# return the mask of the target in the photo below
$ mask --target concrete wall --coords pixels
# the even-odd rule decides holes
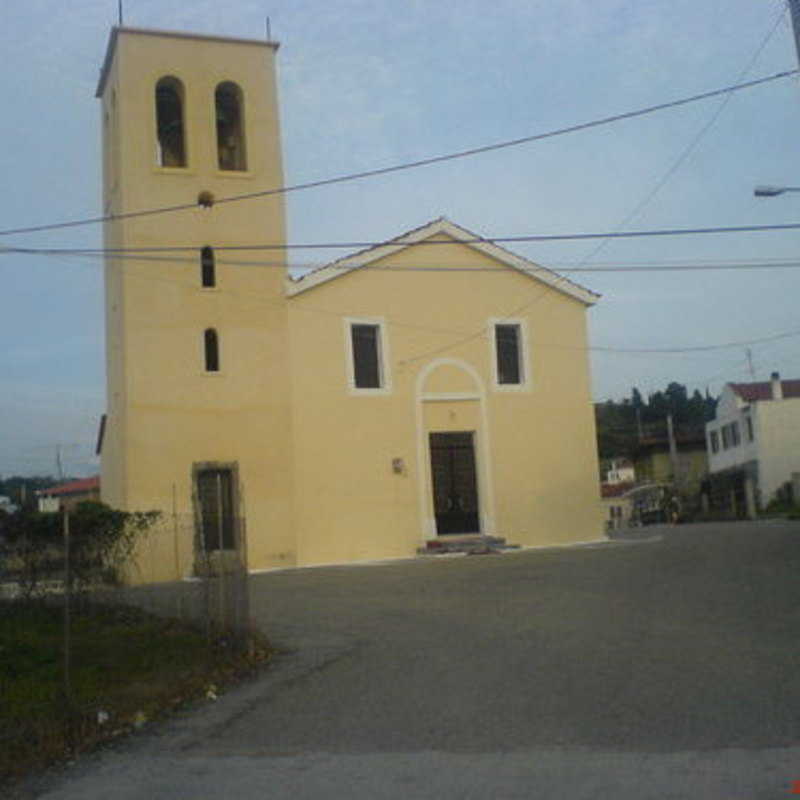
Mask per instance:
[[[706,424],[706,437],[710,472],[715,472],[744,464],[759,458],[759,442],[761,437],[759,432],[761,403],[745,404],[727,384],[720,395],[714,420]],[[723,448],[722,428],[734,422],[738,423],[740,436],[740,445],[727,448]],[[710,442],[711,431],[716,432],[719,440],[719,449],[717,453],[713,452]],[[754,441],[749,441],[746,420],[749,415],[753,419]]]
[[[757,409],[757,417],[758,421],[756,437],[759,455],[759,485],[763,503],[768,502],[783,484],[792,480],[792,473],[800,471],[800,397],[759,403]]]
[[[201,286],[200,252],[203,247],[285,242],[283,200],[277,196],[236,203],[117,221],[106,226],[106,244],[124,247],[191,246],[175,260],[107,260],[106,291],[109,414],[102,463],[103,500],[128,510],[157,509],[192,514],[192,465],[202,462],[236,464],[240,482],[237,504],[248,520],[252,563],[262,566],[295,562],[291,512],[291,428],[286,309],[283,293],[283,268],[226,266],[224,252],[217,250],[216,287]],[[274,70],[274,48],[263,42],[230,41],[123,30],[117,35],[102,93],[106,152],[105,195],[115,212],[124,213],[148,208],[196,203],[200,191],[211,191],[216,198],[277,188],[283,185]],[[163,168],[156,161],[155,86],[165,75],[180,79],[184,87],[188,165],[183,168]],[[240,173],[217,169],[214,92],[220,81],[233,81],[242,88],[249,169]],[[210,327],[219,335],[221,367],[217,373],[205,371],[203,333]],[[280,249],[267,257],[280,265]]]
[[[602,524],[586,342],[586,301],[551,285],[556,278],[534,279],[506,267],[478,248],[456,243],[403,248],[366,270],[287,295],[281,250],[258,254],[279,267],[228,265],[254,256],[217,252],[216,287],[201,285],[200,254],[202,247],[286,242],[281,195],[108,223],[105,232],[108,247],[190,246],[174,260],[152,252],[145,261],[109,258],[106,264],[108,418],[102,458],[103,500],[126,510],[158,509],[182,519],[193,517],[193,468],[200,463],[234,465],[238,479],[236,512],[246,518],[249,568],[255,569],[412,555],[420,544],[434,534],[428,434],[433,431],[469,431],[474,436],[482,530],[521,544],[547,544],[600,538]],[[122,29],[114,36],[101,91],[104,137],[104,195],[107,210],[119,213],[195,202],[201,190],[221,197],[273,189],[283,185],[272,45]],[[234,81],[243,91],[249,169],[245,173],[218,170],[215,151],[214,90],[220,81]],[[167,168],[157,165],[155,86],[166,75],[182,81],[188,165]],[[387,381],[382,391],[354,391],[349,373],[349,322],[354,317],[379,321]],[[186,527],[175,536],[167,524],[141,547],[134,580],[176,580],[190,568],[183,554],[194,545]],[[522,386],[497,385],[492,322],[530,300],[531,308],[518,318],[524,347]],[[216,329],[220,345],[220,371],[207,372],[203,356],[203,331]],[[493,268],[493,272],[392,272],[379,267],[424,265]]]
[[[428,438],[431,431],[474,431],[482,531],[525,545],[598,539],[603,526],[598,494],[595,432],[589,391],[584,304],[501,265],[466,245],[409,247],[357,273],[345,275],[290,298],[290,332],[294,410],[296,513],[299,563],[317,563],[407,555],[435,533]],[[384,391],[354,393],[347,384],[348,318],[381,320],[391,389]],[[536,297],[541,297],[524,321],[527,383],[517,391],[506,391],[494,383],[494,342],[488,333],[492,320]],[[406,267],[421,265],[499,268],[499,272],[476,272],[467,280],[458,272],[411,272],[382,270],[381,266]],[[392,472],[392,461],[400,457],[406,467],[401,475]]]

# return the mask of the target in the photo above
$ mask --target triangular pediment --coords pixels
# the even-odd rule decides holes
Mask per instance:
[[[393,239],[346,256],[290,282],[287,287],[287,293],[290,297],[304,292],[363,268],[368,267],[407,248],[425,244],[456,244],[476,250],[499,264],[521,273],[587,305],[592,305],[599,299],[599,295],[560,275],[504,248],[444,218],[438,218],[418,228],[408,231]]]

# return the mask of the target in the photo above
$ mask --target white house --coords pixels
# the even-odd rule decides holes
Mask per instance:
[[[6,496],[0,496],[0,510],[8,514],[13,514],[18,510],[18,506],[12,502],[10,497]]]
[[[635,472],[633,464],[627,459],[612,459],[606,471],[605,483],[610,485],[629,484],[635,483]]]
[[[726,508],[741,516],[754,517],[757,509],[765,506],[785,483],[792,481],[793,473],[800,473],[800,379],[781,380],[778,373],[773,373],[769,382],[727,383],[719,398],[715,419],[706,425],[706,432],[712,500],[716,506]]]

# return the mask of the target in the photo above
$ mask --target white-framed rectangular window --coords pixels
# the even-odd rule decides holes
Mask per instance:
[[[717,430],[711,430],[709,436],[711,451],[715,454],[719,452],[719,434]]]
[[[523,319],[490,319],[489,324],[489,339],[494,389],[502,391],[513,391],[528,390],[530,386],[530,371],[527,342],[527,326]]]
[[[345,340],[348,387],[351,392],[369,394],[385,394],[391,390],[391,377],[389,367],[388,339],[384,320],[379,318],[345,318]]]

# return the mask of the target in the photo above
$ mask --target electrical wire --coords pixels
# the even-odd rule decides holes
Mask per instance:
[[[506,320],[522,314],[526,315],[530,312],[531,308],[553,293],[548,295],[548,290],[555,290],[560,282],[566,282],[567,278],[561,277],[550,287],[545,287],[526,303],[510,312],[503,320]],[[655,195],[674,172],[688,156],[692,149],[705,133],[704,128],[697,138],[673,166],[674,168],[667,173],[651,194],[647,196],[641,205],[642,209]],[[621,238],[621,234],[618,228],[614,233],[602,239],[601,243],[586,257],[582,261],[579,267],[583,267],[593,255],[599,252],[613,239]],[[748,71],[757,59],[777,28],[777,23],[763,41],[745,70]],[[477,331],[474,335],[454,343],[454,346],[480,336],[481,332]],[[633,214],[626,218],[619,226],[623,226],[638,213],[640,207],[638,205]],[[417,361],[426,358],[431,353],[421,353],[411,360]],[[436,353],[446,352],[445,348],[437,348]],[[783,18],[783,9],[778,19],[778,24]],[[727,93],[726,99],[731,96]]]
[[[685,355],[693,353],[710,352],[773,342],[800,336],[800,328],[747,340],[740,340],[710,345],[651,348],[624,348],[608,346],[568,345],[556,342],[533,341],[532,347],[544,349],[561,349],[608,354],[640,356],[657,354],[662,355]],[[420,355],[397,361],[398,365],[403,366],[482,337],[486,337],[486,328],[465,335],[463,331],[408,322],[394,318],[387,318],[387,325],[422,330],[433,333],[462,336],[457,342],[452,342]],[[259,305],[285,305],[286,298],[264,293],[226,289],[225,294],[237,296],[248,302],[255,302]],[[359,315],[354,311],[345,309],[324,309],[303,304],[289,306],[292,312],[318,314],[340,318]],[[126,277],[138,278],[150,282],[157,281],[190,289],[198,289],[197,284],[163,275],[155,276],[148,274],[127,272]],[[553,291],[554,287],[546,286],[542,296]],[[512,312],[500,319],[510,319],[517,312]],[[53,257],[64,258],[63,253]]]
[[[791,223],[685,228],[669,228],[634,231],[622,231],[552,234],[533,234],[487,237],[479,236],[439,239],[433,238],[416,241],[403,241],[403,237],[391,240],[365,242],[361,241],[314,243],[268,243],[241,245],[219,245],[212,248],[215,252],[239,252],[273,250],[280,251],[298,249],[373,249],[385,246],[415,247],[432,245],[537,243],[597,239],[621,239],[678,236],[690,236],[716,234],[751,233],[790,231],[800,229],[800,223]],[[201,248],[196,245],[167,245],[154,247],[122,248],[35,248],[15,246],[0,246],[0,254],[51,255],[71,254],[82,255],[110,255],[142,253],[198,252]],[[352,259],[364,253],[356,253],[346,258]],[[353,268],[345,265],[345,269]]]
[[[592,274],[615,273],[695,272],[718,271],[761,271],[775,269],[800,269],[800,259],[778,259],[754,258],[724,261],[672,262],[641,262],[621,264],[596,264],[592,266],[559,266],[557,272],[544,267],[518,270],[534,278],[542,271],[549,274],[574,273]],[[373,265],[367,264],[356,267],[333,264],[327,265],[309,262],[215,259],[217,265],[222,266],[291,270],[306,270],[314,272],[327,268],[345,271],[357,271],[444,273],[488,273],[507,274],[510,268],[503,266],[491,267],[451,265],[445,266],[423,262],[410,265]],[[109,259],[115,261],[184,265],[193,265],[198,262],[195,257],[120,253],[107,256],[99,252],[88,253],[76,252],[49,253],[45,252],[35,253],[25,252],[21,255],[39,255],[47,257]],[[292,278],[297,284],[303,278]]]
[[[727,93],[722,99],[709,118],[652,188],[621,222],[616,229],[618,232],[640,215],[643,210],[647,207],[674,175],[684,164],[719,118],[733,97],[733,93]],[[736,79],[736,83],[743,81],[747,75],[753,68],[769,42],[775,34],[785,17],[786,3],[780,3],[780,7],[776,20],[760,43],[752,57]],[[582,260],[581,266],[591,261],[608,246],[611,240],[607,238],[599,242]]]
[[[796,75],[800,70],[791,69],[768,76],[675,100],[549,131],[390,166],[368,170],[287,186],[219,198],[214,201],[216,205],[290,193],[399,172],[513,147],[607,125],[747,89]],[[180,211],[198,208],[197,203],[192,202],[128,212],[46,224],[0,230],[0,236],[17,235],[82,226]]]

